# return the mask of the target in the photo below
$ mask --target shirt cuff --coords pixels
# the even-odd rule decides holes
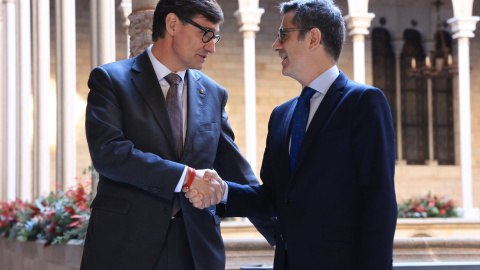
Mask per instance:
[[[176,193],[182,192],[182,187],[186,176],[187,168],[189,167],[185,166],[185,168],[177,185],[174,192],[178,192]]]
[[[227,203],[228,195],[229,188],[227,183],[225,182],[226,189],[222,200],[221,203],[225,204]]]

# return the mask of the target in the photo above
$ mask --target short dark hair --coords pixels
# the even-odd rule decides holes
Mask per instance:
[[[318,28],[322,34],[322,42],[326,50],[333,58],[337,62],[344,44],[346,33],[345,22],[338,6],[335,5],[332,0],[294,0],[296,1],[285,2],[280,4],[280,12],[283,16],[290,11],[294,11],[295,13],[292,23],[297,27],[302,28]],[[308,30],[300,31],[299,40],[304,40],[306,34]]]
[[[221,23],[223,20],[223,12],[216,0],[160,0],[157,4],[153,18],[152,35],[152,39],[155,43],[159,38],[164,38],[166,27],[165,23],[166,18],[169,13],[174,13],[182,20],[190,20],[199,15],[203,16],[208,20],[214,23]]]

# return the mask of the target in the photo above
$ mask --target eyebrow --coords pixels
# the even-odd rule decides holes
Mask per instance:
[[[220,31],[220,27],[217,32],[216,30],[215,32],[215,29],[207,27],[205,27],[205,28],[210,30],[215,33],[219,33]]]
[[[220,27],[218,31],[214,31],[216,30],[210,27],[201,26],[215,33],[219,33],[220,31]]]

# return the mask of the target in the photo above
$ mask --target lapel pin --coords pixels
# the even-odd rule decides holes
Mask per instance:
[[[202,89],[200,89],[200,93],[203,94],[204,94],[204,90]]]

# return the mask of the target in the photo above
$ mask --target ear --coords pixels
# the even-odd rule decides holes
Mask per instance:
[[[180,22],[179,18],[177,17],[175,13],[169,13],[166,17],[166,34],[167,32],[170,36],[174,36],[175,34],[176,27],[177,27],[179,22]]]
[[[311,50],[316,50],[322,43],[322,39],[321,41],[322,35],[319,29],[317,28],[312,28],[309,33],[310,33],[309,48]]]

